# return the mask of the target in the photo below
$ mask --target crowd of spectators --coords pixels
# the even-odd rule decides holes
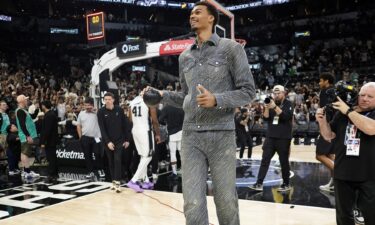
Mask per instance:
[[[279,84],[284,85],[288,92],[288,99],[295,105],[294,116],[294,126],[304,126],[315,122],[315,113],[319,104],[319,74],[326,70],[334,75],[337,81],[341,80],[357,88],[375,77],[375,59],[373,27],[375,17],[370,13],[357,12],[355,18],[353,15],[324,18],[314,18],[308,19],[303,22],[295,20],[274,21],[269,24],[262,24],[251,27],[238,27],[237,33],[245,38],[250,45],[246,46],[246,51],[257,89],[257,97],[254,102],[248,105],[254,127],[263,126],[262,115],[264,98],[270,95],[270,91],[274,85]],[[84,98],[89,96],[91,59],[101,57],[98,50],[96,57],[85,51],[72,52],[64,47],[46,45],[38,48],[22,45],[22,50],[6,47],[0,51],[0,100],[4,100],[8,106],[7,112],[14,121],[14,112],[17,107],[16,97],[21,94],[29,96],[29,112],[37,124],[42,115],[39,108],[39,103],[44,100],[50,100],[58,116],[61,125],[71,124],[66,121],[74,121],[83,107]],[[147,72],[135,71],[122,67],[112,74],[118,88],[119,103],[126,111],[128,102],[136,96],[145,84],[150,84],[159,89],[179,90],[179,82],[160,80],[157,74],[150,76]],[[177,35],[173,31],[165,32],[157,19],[145,20],[140,18],[125,21],[132,26],[121,35],[140,36],[152,41]],[[165,56],[141,62],[149,67],[177,76],[178,56]],[[291,39],[297,31],[310,31],[311,36],[305,40]],[[105,19],[110,22],[125,22],[108,12]],[[62,134],[68,134],[77,137],[73,127],[62,129]],[[116,36],[116,30],[107,30],[107,41],[112,36]]]

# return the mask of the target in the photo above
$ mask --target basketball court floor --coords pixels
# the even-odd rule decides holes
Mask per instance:
[[[155,186],[155,190],[146,191],[142,194],[136,194],[131,189],[124,188],[122,193],[117,194],[109,189],[110,183],[97,180],[85,180],[83,171],[77,168],[64,168],[60,174],[60,179],[55,183],[48,183],[44,177],[31,181],[25,181],[18,177],[0,176],[0,223],[5,225],[10,224],[23,224],[26,220],[29,225],[49,224],[78,224],[82,225],[103,224],[151,224],[155,225],[168,224],[184,224],[183,205],[181,179],[175,180],[168,179],[169,171],[161,173]],[[239,200],[241,224],[304,225],[318,224],[323,225],[335,225],[334,194],[320,191],[318,186],[328,182],[329,174],[327,170],[315,160],[315,147],[299,145],[292,146],[291,161],[291,177],[292,191],[285,193],[279,193],[276,189],[281,183],[280,167],[277,162],[277,154],[274,158],[265,180],[263,192],[256,192],[247,187],[255,182],[260,163],[261,155],[260,146],[255,147],[252,160],[238,161],[237,170],[237,188]],[[212,183],[208,180],[208,197],[209,219],[211,224],[218,224],[212,196]],[[43,175],[44,171],[41,167],[40,171]]]

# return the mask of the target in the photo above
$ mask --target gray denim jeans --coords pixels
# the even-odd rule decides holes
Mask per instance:
[[[239,219],[238,198],[236,188],[236,150],[235,135],[234,131],[183,131],[182,138],[181,158],[182,160],[182,180],[184,203],[184,212],[187,225],[209,225],[206,197],[207,187],[208,166],[209,166],[212,178],[214,199],[218,218],[220,225],[240,225]]]

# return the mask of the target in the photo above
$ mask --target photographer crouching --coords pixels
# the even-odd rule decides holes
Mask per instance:
[[[358,97],[358,104],[351,108],[343,101],[339,97],[337,102],[332,103],[333,108],[337,110],[334,117],[330,123],[327,122],[323,107],[317,110],[316,118],[319,123],[321,135],[328,141],[334,140],[334,151],[336,155],[334,166],[334,179],[336,203],[336,219],[338,225],[354,225],[353,208],[356,198],[356,192],[358,192],[358,207],[362,212],[365,220],[365,224],[375,224],[375,215],[373,211],[375,208],[375,109],[375,82],[370,82],[361,87]]]

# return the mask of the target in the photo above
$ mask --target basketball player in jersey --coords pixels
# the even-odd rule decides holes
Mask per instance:
[[[134,175],[132,179],[127,183],[127,186],[137,192],[143,192],[143,189],[152,189],[154,185],[149,179],[147,175],[147,168],[152,159],[152,155],[155,149],[155,139],[158,144],[160,141],[160,135],[159,124],[157,118],[157,113],[156,108],[149,108],[144,102],[142,96],[137,96],[130,103],[129,119],[131,120],[133,124],[132,133],[138,154],[140,155],[140,161],[137,170]],[[137,181],[143,181],[141,188],[137,183]]]

